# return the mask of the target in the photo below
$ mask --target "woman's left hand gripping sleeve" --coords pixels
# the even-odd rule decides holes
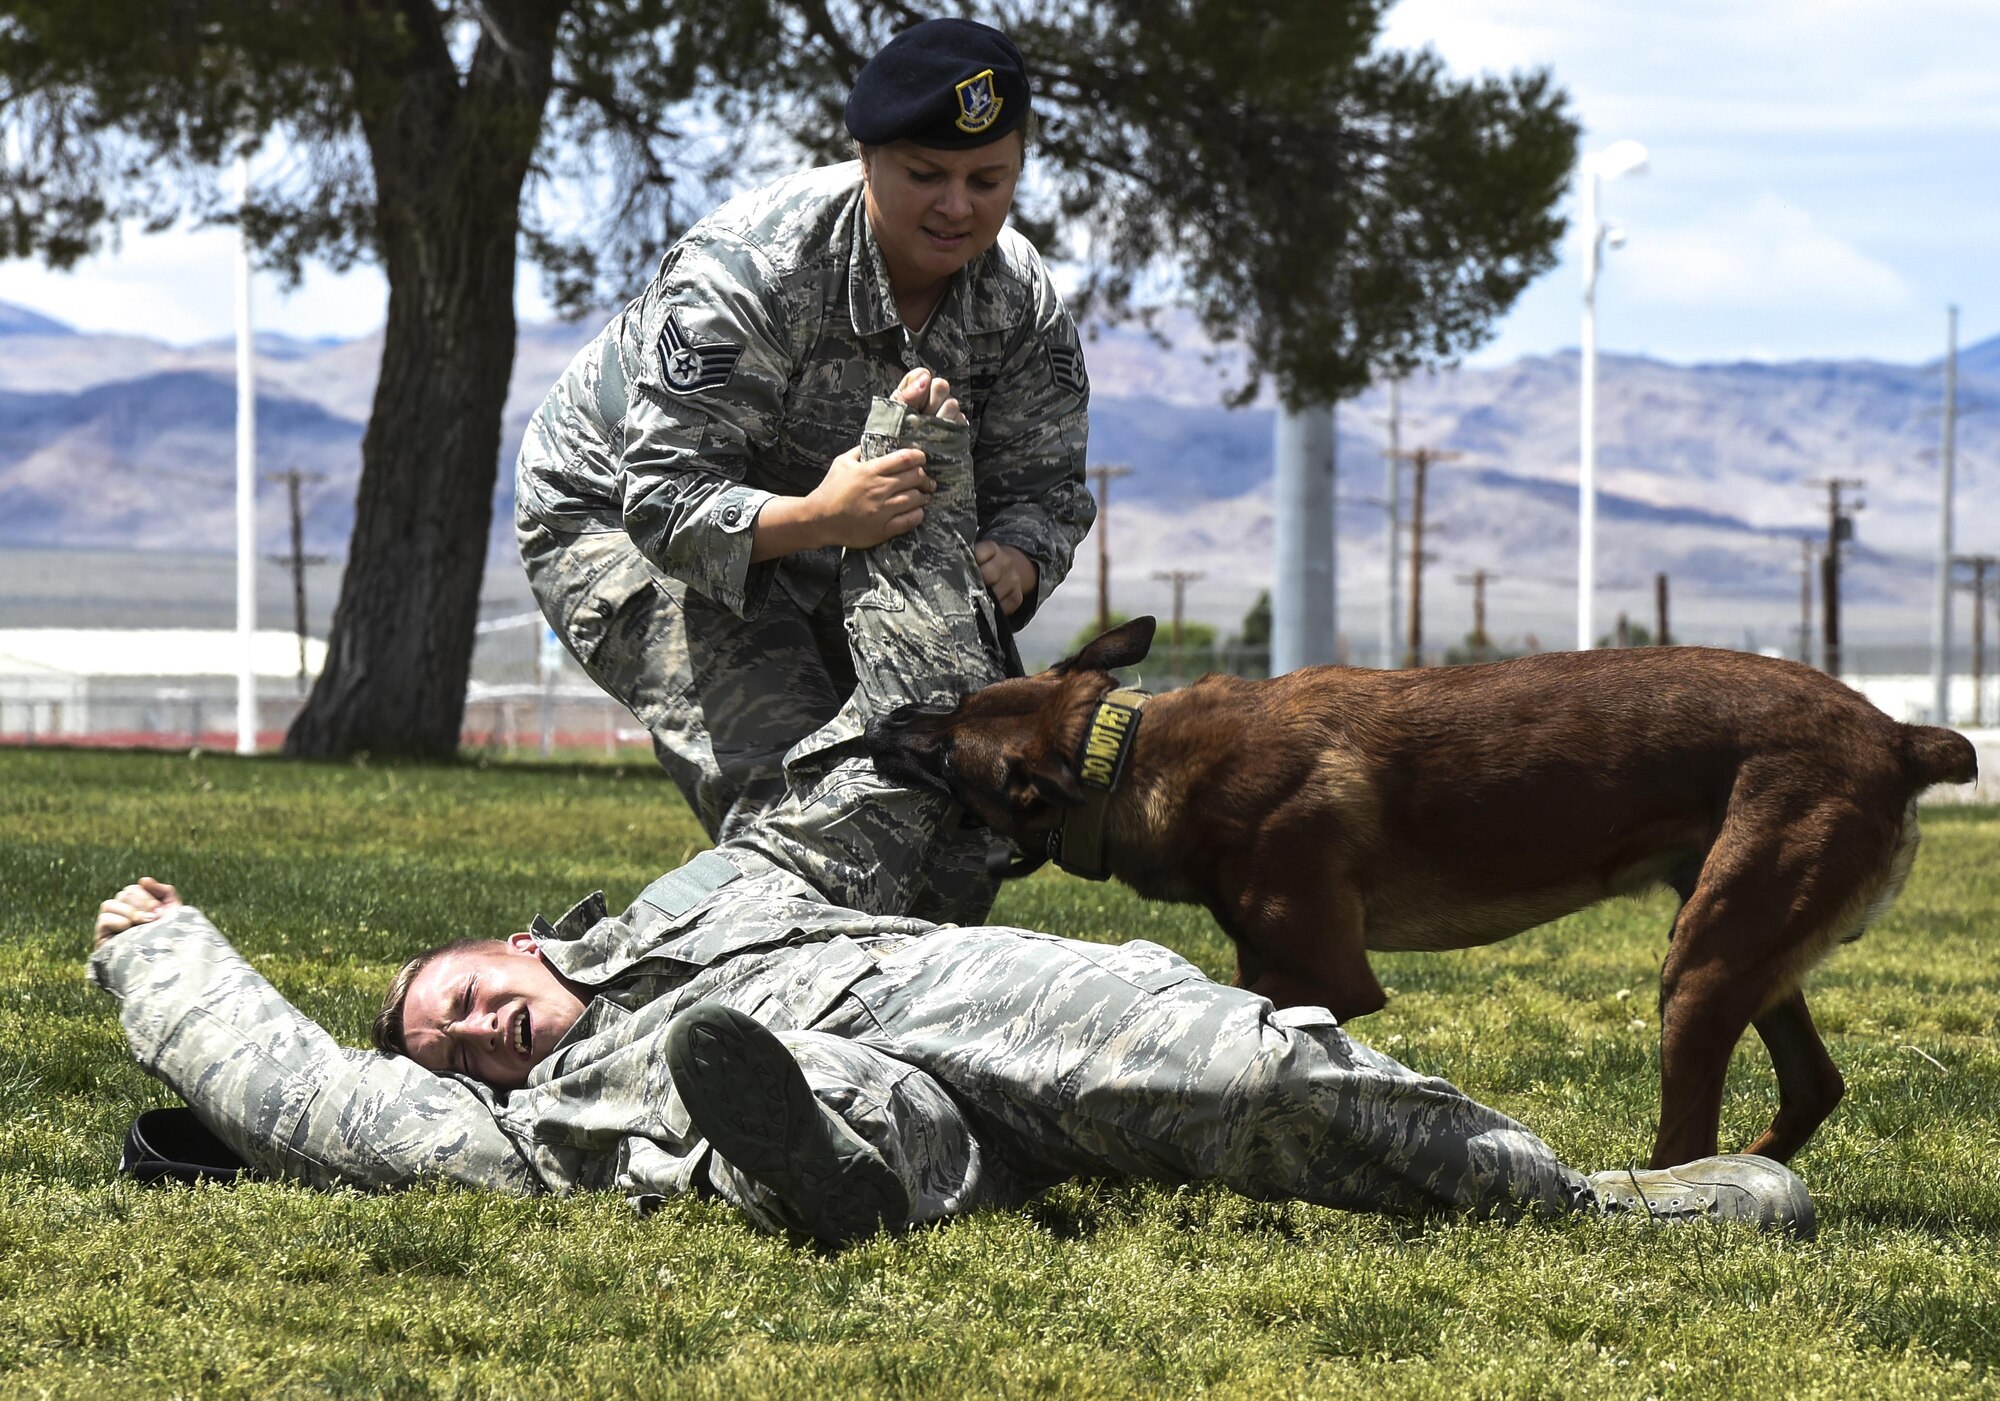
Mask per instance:
[[[498,1125],[486,1103],[467,1085],[432,1074],[405,1058],[345,1048],[288,1002],[237,953],[197,909],[183,907],[153,923],[136,926],[101,945],[89,959],[93,979],[121,1002],[120,1022],[142,1068],[174,1089],[222,1140],[258,1170],[325,1188],[341,1185],[384,1191],[440,1178],[526,1196],[547,1188]]]
[[[975,452],[980,537],[1019,548],[1038,568],[1037,586],[1010,620],[1016,629],[1025,624],[1069,571],[1075,550],[1092,526],[1097,510],[1085,476],[1089,386],[1076,328],[1043,272],[1032,327],[1012,350],[983,409]]]

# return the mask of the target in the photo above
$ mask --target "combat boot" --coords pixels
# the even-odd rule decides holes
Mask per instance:
[[[792,1054],[772,1031],[748,1016],[718,1003],[704,1002],[678,1014],[666,1032],[665,1050],[669,1072],[694,1127],[727,1164],[776,1195],[797,1228],[828,1244],[837,1245],[908,1224],[912,1210],[906,1188],[878,1151],[817,1100]]]
[[[1588,1176],[1599,1209],[1607,1214],[1642,1214],[1656,1222],[1679,1222],[1699,1220],[1745,1221],[1764,1229],[1783,1230],[1801,1238],[1812,1238],[1816,1228],[1814,1208],[1804,1183],[1782,1163],[1752,1154],[1731,1154],[1705,1158],[1667,1169],[1613,1169]]]

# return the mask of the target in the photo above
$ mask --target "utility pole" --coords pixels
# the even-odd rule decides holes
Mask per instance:
[[[1828,496],[1827,541],[1822,559],[1823,670],[1837,678],[1841,673],[1840,600],[1841,546],[1852,537],[1854,526],[1852,513],[1863,508],[1864,502],[1842,503],[1841,492],[1847,488],[1861,489],[1865,484],[1862,479],[1834,477],[1807,483],[1810,487],[1826,489]]]
[[[1940,454],[1939,550],[1934,602],[1932,648],[1933,694],[1932,722],[1939,725],[1948,724],[1950,663],[1951,564],[1954,545],[1953,502],[1955,473],[1956,365],[1957,306],[1948,307],[1948,341],[1944,365],[1943,402]]]
[[[1664,572],[1655,572],[1655,610],[1656,616],[1655,645],[1664,646],[1671,645],[1669,630],[1669,594],[1668,575]]]
[[[1400,382],[1399,378],[1388,383],[1387,448],[1384,455],[1385,471],[1384,503],[1386,575],[1381,624],[1380,666],[1386,669],[1395,665],[1397,639],[1399,635],[1400,539],[1401,524],[1400,513]]]
[[[1428,469],[1433,463],[1456,459],[1463,455],[1454,451],[1441,451],[1428,448],[1419,448],[1409,451],[1398,450],[1397,457],[1410,462],[1413,468],[1408,643],[1405,665],[1412,668],[1422,666],[1422,569],[1428,558],[1423,549],[1424,521]]]
[[[1983,688],[1985,639],[1984,622],[1987,573],[2000,565],[2000,558],[1992,555],[1955,556],[1953,563],[1972,570],[1972,579],[1959,585],[1971,593],[1972,619],[1972,724],[1975,728],[1983,722],[1984,714]],[[1948,711],[1942,723],[1949,723]]]
[[[1473,629],[1468,639],[1476,661],[1487,661],[1490,648],[1490,641],[1486,627],[1486,586],[1488,581],[1498,577],[1481,568],[1470,573],[1456,576],[1456,582],[1472,585],[1473,591]]]
[[[290,516],[291,554],[267,556],[267,561],[290,567],[293,581],[295,624],[299,656],[297,683],[300,696],[306,695],[308,683],[307,644],[308,633],[305,567],[326,563],[326,556],[305,554],[303,550],[303,518],[301,487],[304,482],[316,483],[324,479],[323,474],[307,472],[294,468],[281,472],[264,474],[265,480],[285,482],[287,489]]]
[[[1132,474],[1132,467],[1122,465],[1101,465],[1086,468],[1086,475],[1097,483],[1098,511],[1096,526],[1098,549],[1098,603],[1097,628],[1100,634],[1110,628],[1108,528],[1111,480]]]
[[[1800,578],[1800,590],[1799,659],[1802,664],[1811,665],[1812,614],[1813,593],[1812,580],[1814,568],[1813,543],[1810,537],[1802,536],[1799,542],[1801,549]]]
[[[1178,681],[1184,674],[1183,635],[1183,607],[1186,584],[1198,581],[1205,576],[1201,571],[1170,570],[1153,572],[1153,579],[1171,582],[1173,594],[1171,621],[1170,648],[1172,659],[1172,676]]]

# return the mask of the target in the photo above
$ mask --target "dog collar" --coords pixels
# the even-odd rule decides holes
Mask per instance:
[[[1091,880],[1104,880],[1109,874],[1103,851],[1110,799],[1124,772],[1139,724],[1141,710],[1149,696],[1140,690],[1120,688],[1107,694],[1097,703],[1073,766],[1087,797],[1083,805],[1070,811],[1060,828],[1050,834],[1049,855],[1063,871]]]

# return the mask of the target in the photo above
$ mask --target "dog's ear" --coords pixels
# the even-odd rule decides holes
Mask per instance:
[[[1085,802],[1086,796],[1073,769],[1065,759],[1052,754],[1047,756],[1040,764],[1027,769],[1027,778],[1034,790],[1043,800],[1055,805],[1079,806]]]
[[[1130,620],[1101,634],[1076,654],[1057,663],[1050,669],[1058,675],[1082,671],[1110,671],[1137,664],[1148,655],[1157,627],[1157,620],[1148,614]]]
[[[945,723],[951,715],[911,705],[870,721],[864,728],[864,746],[882,776],[915,788],[929,788],[956,797],[952,782],[953,734]]]

